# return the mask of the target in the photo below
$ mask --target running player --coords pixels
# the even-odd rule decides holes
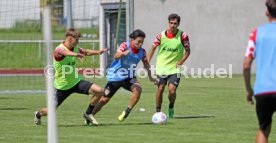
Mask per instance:
[[[176,14],[170,14],[168,18],[168,24],[169,28],[166,30],[161,32],[156,38],[152,46],[148,55],[148,61],[150,62],[155,51],[159,46],[156,64],[156,73],[158,77],[159,82],[158,87],[156,94],[156,112],[160,112],[162,104],[163,97],[163,93],[166,85],[168,82],[169,93],[168,98],[170,103],[168,108],[169,118],[173,118],[174,114],[174,106],[176,98],[176,90],[179,84],[180,80],[180,68],[190,55],[190,45],[188,35],[184,32],[178,29],[180,22],[180,16]]]
[[[141,61],[143,62],[144,66],[148,73],[150,81],[154,82],[156,84],[156,80],[152,78],[151,73],[149,67],[150,67],[147,58],[145,49],[141,47],[144,41],[145,36],[146,36],[144,32],[140,30],[134,30],[129,36],[131,40],[129,42],[125,42],[121,44],[116,53],[113,60],[107,73],[107,78],[108,82],[105,87],[105,91],[99,102],[95,107],[92,113],[94,115],[101,110],[102,107],[109,102],[112,97],[117,91],[118,89],[122,87],[132,93],[130,99],[129,103],[127,107],[118,118],[119,121],[124,121],[132,110],[139,100],[142,90],[141,84],[137,81],[135,74],[135,69],[138,63]]]
[[[91,100],[89,105],[84,115],[85,120],[86,118],[87,124],[91,123],[97,125],[97,122],[91,113],[95,105],[99,100],[103,94],[103,88],[95,84],[88,81],[82,80],[80,76],[77,76],[75,66],[75,59],[78,58],[82,61],[83,57],[86,56],[99,55],[107,51],[107,49],[97,50],[99,51],[85,49],[78,47],[78,42],[81,35],[75,28],[69,28],[66,33],[66,37],[65,41],[60,44],[54,51],[54,60],[55,78],[54,85],[56,89],[55,95],[57,102],[57,107],[61,105],[65,99],[71,95],[72,93],[76,93],[87,94],[87,95],[92,94]],[[47,115],[47,108],[45,107],[35,112],[34,123],[36,125],[41,125],[41,117]]]

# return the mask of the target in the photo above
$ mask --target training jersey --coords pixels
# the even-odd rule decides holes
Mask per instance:
[[[169,30],[165,30],[160,33],[156,38],[153,44],[153,45],[158,46],[158,52],[156,64],[156,74],[159,75],[170,75],[178,73],[180,73],[180,68],[176,67],[177,62],[181,60],[185,51],[183,49],[188,50],[190,47],[189,39],[186,33],[179,30],[178,31],[176,35],[172,35]]]
[[[75,59],[77,59],[73,56],[63,56],[58,53],[63,50],[69,51],[69,49],[63,44],[65,43],[62,43],[55,49],[54,54],[54,59],[55,77],[54,85],[56,89],[62,90],[66,90],[71,88],[77,84],[81,79],[81,78],[78,74],[75,67]],[[84,49],[76,47],[71,50],[71,51],[77,53],[82,53]]]
[[[272,93],[276,93],[276,22],[272,22],[274,23],[268,23],[261,26],[256,29],[253,30],[250,36],[245,56],[248,57],[255,58],[256,60],[256,78],[254,88],[254,95],[259,95]]]
[[[130,46],[130,42],[125,42],[120,45],[120,47],[116,51],[121,53],[127,50],[131,52],[126,56],[123,56],[119,59],[114,59],[111,64],[108,70],[107,69],[107,73],[106,77],[108,81],[122,81],[128,78],[132,78],[136,76],[136,67],[138,63],[142,60],[142,61],[146,61],[147,60],[146,53],[145,49],[141,47],[138,51]]]

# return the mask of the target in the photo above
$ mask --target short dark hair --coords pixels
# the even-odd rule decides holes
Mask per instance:
[[[276,0],[266,0],[266,6],[269,13],[271,17],[276,18]]]
[[[81,37],[81,33],[74,28],[69,28],[66,32],[65,36],[67,37],[70,36],[74,36],[80,38]]]
[[[168,17],[168,21],[172,20],[177,19],[179,25],[180,21],[180,16],[178,14],[174,13],[170,14]]]
[[[141,37],[145,38],[146,36],[146,35],[142,30],[138,29],[134,30],[129,36],[129,38],[137,39],[135,38],[140,37]]]

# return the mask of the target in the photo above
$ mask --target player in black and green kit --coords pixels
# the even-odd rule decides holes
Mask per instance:
[[[78,41],[81,35],[78,31],[73,28],[69,28],[66,33],[66,37],[65,41],[60,44],[54,51],[54,58],[55,80],[54,85],[56,89],[55,94],[56,99],[57,103],[57,107],[62,104],[63,101],[73,93],[88,94],[86,95],[92,94],[91,100],[86,112],[84,113],[84,117],[87,124],[91,123],[92,124],[96,125],[98,124],[92,114],[92,110],[103,94],[103,88],[95,84],[81,79],[76,70],[75,66],[76,58],[78,58],[81,62],[84,56],[100,55],[108,49],[97,50],[99,51],[85,49],[78,47]],[[35,125],[41,125],[41,116],[47,116],[47,108],[45,107],[35,112],[34,121]]]
[[[148,57],[149,62],[150,62],[155,51],[158,46],[158,52],[156,64],[156,74],[159,80],[158,89],[156,95],[156,112],[160,112],[162,104],[163,97],[163,93],[166,85],[168,82],[169,93],[168,98],[170,103],[168,108],[169,118],[173,118],[174,114],[174,105],[176,97],[176,90],[180,81],[180,68],[189,56],[190,54],[190,46],[189,39],[186,33],[178,29],[180,22],[180,17],[176,14],[171,14],[168,18],[169,25],[168,29],[160,33],[156,38],[149,52]]]

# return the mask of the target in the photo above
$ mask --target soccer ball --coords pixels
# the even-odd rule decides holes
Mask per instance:
[[[152,122],[155,124],[162,124],[163,125],[167,123],[167,117],[165,113],[161,112],[156,112],[152,117]]]

